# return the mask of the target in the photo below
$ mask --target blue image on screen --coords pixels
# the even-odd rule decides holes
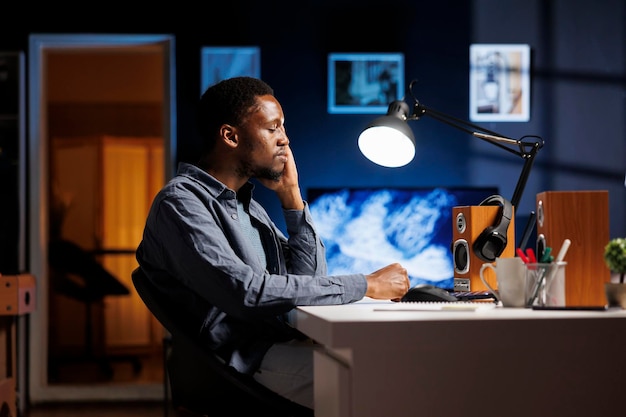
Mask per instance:
[[[329,275],[336,275],[373,272],[393,262],[398,262],[407,268],[412,286],[421,283],[431,284],[446,289],[453,289],[454,272],[451,245],[453,234],[452,208],[458,206],[479,205],[485,198],[498,193],[497,187],[466,188],[431,187],[427,188],[312,188],[307,191],[307,198],[316,227],[325,245]]]

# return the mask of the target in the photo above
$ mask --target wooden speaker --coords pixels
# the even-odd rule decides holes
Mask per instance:
[[[454,269],[454,291],[481,291],[488,290],[481,280],[479,273],[482,264],[487,262],[476,255],[473,249],[473,245],[479,236],[488,228],[493,226],[502,207],[492,206],[458,206],[453,208],[453,237],[452,246]],[[515,257],[515,231],[514,216],[511,217],[506,236],[506,246],[499,257]],[[493,288],[497,288],[494,271],[488,267],[485,271],[485,278]]]
[[[565,239],[571,239],[571,244],[564,260],[567,264],[565,268],[566,306],[605,305],[604,283],[610,281],[610,271],[605,265],[603,257],[604,247],[608,243],[610,234],[609,223],[608,191],[601,191],[549,191],[538,193],[536,197],[537,211],[537,252],[539,257],[546,247],[552,248],[552,255],[556,257]]]

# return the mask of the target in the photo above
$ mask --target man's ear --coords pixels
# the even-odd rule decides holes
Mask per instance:
[[[224,141],[225,144],[232,147],[236,147],[238,143],[238,137],[237,139],[236,129],[232,126],[224,123],[220,129],[220,136]]]

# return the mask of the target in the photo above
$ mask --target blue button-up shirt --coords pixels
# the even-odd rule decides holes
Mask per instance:
[[[261,205],[252,198],[253,185],[249,182],[239,192],[239,198],[248,209],[252,224],[258,229],[265,252],[267,265],[263,264],[248,236],[242,231],[237,210],[237,194],[204,171],[191,164],[181,163],[177,175],[156,195],[147,218],[142,240],[136,254],[139,264],[144,271],[163,292],[171,296],[172,308],[188,317],[190,327],[196,330],[209,347],[220,353],[224,359],[241,372],[255,372],[268,348],[275,342],[288,340],[299,335],[284,320],[285,315],[297,305],[345,304],[359,300],[365,295],[367,285],[364,274],[327,276],[324,245],[317,234],[306,201],[304,210],[283,210],[288,238],[277,228]]]

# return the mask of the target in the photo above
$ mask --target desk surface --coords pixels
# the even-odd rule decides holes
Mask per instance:
[[[509,321],[513,320],[532,321],[540,320],[544,322],[555,320],[608,320],[605,324],[611,326],[615,325],[614,321],[619,321],[621,326],[626,326],[626,310],[618,309],[609,309],[605,311],[595,311],[573,310],[564,311],[534,310],[526,308],[504,308],[499,306],[491,308],[492,303],[484,303],[486,308],[473,311],[446,310],[428,311],[429,303],[397,303],[367,299],[355,303],[344,305],[318,306],[301,306],[292,312],[291,321],[294,326],[309,336],[328,346],[338,346],[338,341],[345,338],[341,335],[352,336],[355,331],[360,329],[369,332],[368,336],[375,340],[378,333],[382,338],[391,336],[394,332],[403,333],[423,327],[432,322],[444,322],[448,323],[461,322],[466,327],[472,327],[472,324],[482,326],[494,321]],[[395,337],[402,336],[396,333]]]
[[[389,301],[381,301],[366,298],[358,302],[344,305],[312,306],[300,306],[295,310],[333,322],[393,321],[432,320],[471,320],[526,319],[565,318],[587,317],[601,318],[614,317],[626,317],[626,310],[610,308],[605,311],[585,310],[535,310],[528,308],[504,308],[489,302],[447,303],[397,303]],[[466,311],[461,309],[464,304],[485,306],[474,310]],[[460,308],[446,310],[445,306],[458,305]],[[444,310],[430,309],[434,306],[443,306]]]
[[[566,415],[571,416],[612,415],[622,411],[623,374],[626,370],[626,310],[612,309],[605,311],[539,311],[521,308],[497,308],[475,311],[410,311],[411,305],[366,300],[348,305],[297,307],[291,319],[297,328],[323,345],[324,349],[315,356],[315,388],[316,416],[360,417],[390,415],[395,417],[408,416],[542,416]],[[467,409],[488,399],[490,406]],[[421,413],[416,413],[415,402],[420,404]],[[394,311],[380,311],[383,307]]]

